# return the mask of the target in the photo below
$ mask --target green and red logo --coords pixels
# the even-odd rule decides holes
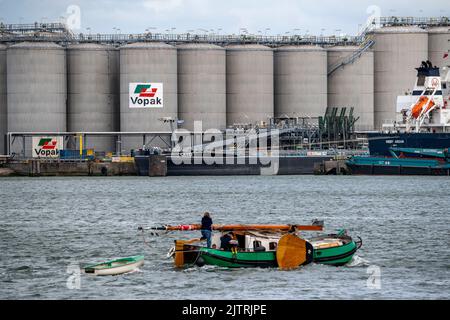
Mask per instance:
[[[163,108],[163,83],[129,83],[129,108]]]
[[[137,94],[139,94],[139,97],[148,97],[152,98],[156,95],[158,88],[152,88],[150,84],[139,84],[141,85],[137,85],[134,93]]]
[[[57,137],[50,137],[32,137],[32,156],[36,158],[55,158],[59,157],[59,151],[63,149],[63,137],[55,136]]]
[[[39,142],[38,147],[40,147],[44,150],[52,150],[56,149],[57,144],[57,140],[55,139],[56,140],[49,138],[41,138]]]

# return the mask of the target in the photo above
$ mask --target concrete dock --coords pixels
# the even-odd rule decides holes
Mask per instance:
[[[329,160],[327,161],[323,161],[320,163],[316,163],[314,170],[315,175],[345,175],[352,174],[346,164],[346,160]]]
[[[63,161],[33,160],[25,160],[23,161],[17,161],[9,162],[4,168],[0,168],[4,174],[5,175],[34,176],[113,176],[136,175],[136,170],[134,162],[106,162],[84,161],[79,162]]]

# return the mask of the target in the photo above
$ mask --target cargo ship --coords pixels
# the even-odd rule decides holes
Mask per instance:
[[[450,87],[450,73],[448,67],[444,68],[442,76],[439,68],[433,66],[430,61],[425,61],[417,69],[417,78],[413,91],[409,95],[397,96],[397,113],[401,119],[392,125],[384,125],[382,132],[372,132],[367,134],[370,156],[358,156],[350,158],[346,164],[353,174],[442,175],[449,175],[450,161],[448,151],[450,147],[450,111],[449,107]]]
[[[416,68],[417,74],[416,82],[413,90],[410,94],[397,96],[397,112],[398,118],[395,123],[383,125],[382,132],[376,132],[368,133],[368,142],[370,155],[375,156],[391,156],[390,148],[446,149],[450,147],[450,76],[449,67],[442,68],[442,76],[439,68],[433,66],[430,61],[424,61],[419,68]]]
[[[450,147],[450,132],[448,133],[443,132],[437,133],[385,133],[379,132],[381,133],[368,133],[368,143],[370,155],[375,156],[391,156],[390,148],[413,148],[444,149]]]
[[[192,157],[188,163],[178,164],[174,161],[170,155],[162,155],[166,162],[167,167],[166,176],[206,176],[241,175],[290,175],[313,174],[316,163],[332,160],[335,156],[324,152],[318,152],[304,155],[281,155],[275,159],[267,157],[263,157],[256,159],[252,159],[248,157],[241,157],[233,156],[231,164],[226,162],[228,159],[223,159],[222,164],[211,164],[213,159],[206,157]],[[146,176],[150,175],[150,161],[151,155],[145,151],[138,151],[134,157],[138,175],[142,176]]]

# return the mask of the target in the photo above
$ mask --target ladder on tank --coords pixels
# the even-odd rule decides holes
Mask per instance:
[[[361,57],[362,54],[368,50],[374,45],[375,41],[372,39],[368,39],[359,49],[347,57],[342,61],[332,66],[328,72],[328,76],[329,76],[333,73],[340,68],[352,63],[357,59]]]

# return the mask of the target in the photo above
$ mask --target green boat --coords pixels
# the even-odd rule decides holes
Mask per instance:
[[[176,243],[177,248],[173,250],[175,258],[175,265],[179,266],[187,264],[194,264],[198,266],[211,265],[222,267],[233,268],[259,267],[263,268],[272,267],[279,267],[277,256],[278,241],[282,235],[277,233],[268,233],[244,232],[237,235],[237,243],[236,250],[231,251],[227,250],[217,249],[218,238],[220,239],[220,234],[214,235],[212,241],[214,248],[209,248],[195,244],[195,241],[185,242],[183,241]],[[362,245],[361,238],[356,242],[349,236],[342,232],[340,233],[320,236],[307,239],[307,258],[305,264],[311,262],[336,266],[341,266],[350,262],[356,252]]]
[[[324,264],[338,266],[344,265],[350,262],[356,252],[362,245],[362,241],[360,237],[358,241],[354,241],[351,237],[344,234],[330,234],[332,235],[321,236],[309,239],[307,240],[314,246],[313,262],[320,264]]]
[[[100,263],[88,265],[82,268],[83,272],[87,274],[91,274],[99,276],[113,275],[117,275],[127,273],[135,270],[144,264],[144,255],[138,255],[136,256],[126,257]]]
[[[259,252],[239,252],[235,253],[228,251],[206,248],[202,246],[199,250],[200,254],[198,258],[194,263],[199,266],[208,265],[213,265],[223,267],[234,268],[257,267],[265,268],[270,267],[278,267],[275,251]]]

